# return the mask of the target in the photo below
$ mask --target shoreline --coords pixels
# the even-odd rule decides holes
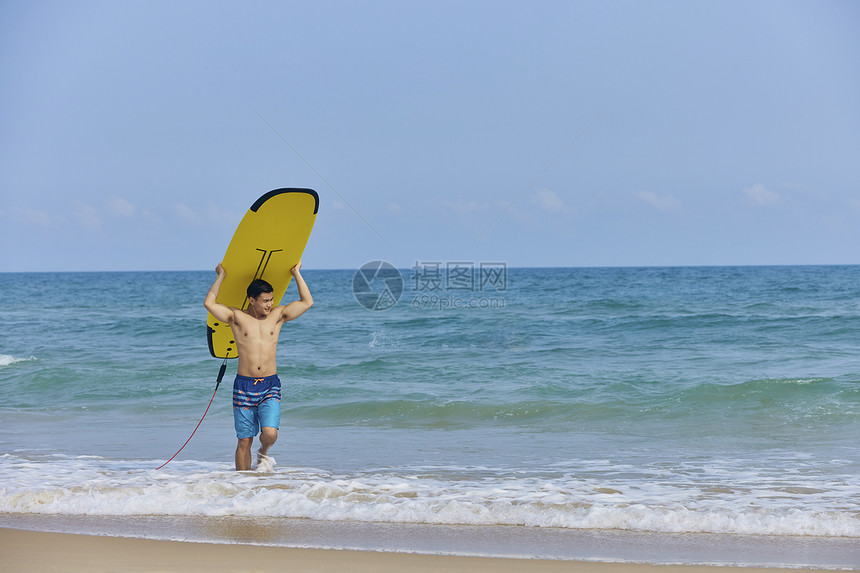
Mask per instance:
[[[707,573],[727,568],[736,573],[777,572],[789,569],[773,567],[735,567],[711,565],[661,565],[499,557],[484,557],[338,549],[316,549],[202,542],[174,541],[67,533],[39,532],[2,527],[0,532],[0,562],[4,571],[25,571],[30,570],[76,572],[111,571],[119,573],[145,571],[202,573],[216,571],[239,571],[272,572],[285,570],[324,573],[396,571],[404,573],[435,571],[471,573],[520,573],[525,570],[541,573],[576,571],[587,573],[606,573],[610,571],[622,571],[626,573]],[[825,570],[810,568],[805,571]]]
[[[336,560],[347,554],[359,554],[370,560],[370,556],[413,556],[417,563],[429,558],[471,559],[508,562],[527,563],[580,564],[615,567],[643,567],[663,571],[686,567],[693,571],[712,571],[716,568],[729,568],[734,571],[784,570],[860,571],[860,550],[854,538],[835,538],[702,534],[662,534],[608,530],[576,530],[547,528],[431,525],[427,524],[353,522],[253,517],[24,515],[0,514],[0,563],[8,563],[6,552],[15,551],[20,561],[53,557],[31,543],[41,536],[63,547],[81,545],[80,554],[110,552],[121,545],[136,553],[142,551],[138,542],[168,544],[152,550],[198,554],[203,546],[212,546],[246,556],[257,549],[287,555],[321,552]],[[149,563],[149,569],[167,570],[168,562]],[[33,570],[41,562],[24,563]],[[97,565],[88,560],[86,567]]]

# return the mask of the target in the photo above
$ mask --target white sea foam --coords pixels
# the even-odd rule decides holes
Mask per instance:
[[[32,356],[27,358],[16,357],[11,355],[0,354],[0,367],[7,366],[20,362],[31,361],[36,360],[36,358]]]
[[[265,473],[269,473],[273,472],[276,464],[276,460],[272,457],[258,454],[259,460],[254,469],[258,472]]]
[[[580,529],[611,529],[673,533],[695,532],[860,537],[860,518],[855,500],[860,498],[858,482],[807,483],[768,479],[760,475],[734,488],[710,486],[692,481],[613,480],[598,476],[519,477],[489,476],[484,472],[471,476],[445,477],[447,473],[389,472],[337,476],[318,470],[281,469],[270,473],[236,473],[224,465],[187,462],[157,472],[142,462],[119,464],[98,459],[60,458],[35,462],[7,455],[0,457],[0,512],[25,514],[211,516],[260,516],[398,523],[490,525],[512,525]]]

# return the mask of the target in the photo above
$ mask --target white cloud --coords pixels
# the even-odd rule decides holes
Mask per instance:
[[[544,209],[551,212],[569,212],[568,208],[563,201],[556,193],[549,189],[541,188],[536,191],[536,199],[538,204]]]
[[[763,184],[756,184],[751,187],[744,190],[744,192],[747,197],[748,203],[758,206],[761,206],[773,204],[780,200],[780,196],[776,193],[767,189]]]
[[[146,221],[153,223],[161,223],[162,217],[157,213],[147,210],[141,212],[142,218]]]
[[[219,224],[223,223],[231,225],[237,225],[241,219],[241,217],[211,204],[207,206],[204,212],[204,216],[207,222]]]
[[[174,205],[174,210],[179,217],[189,222],[197,222],[197,216],[195,212],[187,205],[183,203],[179,203]]]
[[[53,226],[53,222],[50,216],[46,212],[25,208],[21,209],[13,209],[13,212],[9,215],[18,218],[29,224],[44,227],[49,227]]]
[[[670,194],[661,195],[648,191],[634,191],[633,195],[637,198],[651,205],[660,210],[667,211],[677,209],[681,206],[675,197]]]
[[[195,224],[206,223],[210,223],[235,225],[239,223],[241,217],[210,204],[200,210],[195,210],[183,203],[178,203],[173,206],[174,213],[186,222]]]
[[[78,222],[79,225],[87,229],[97,229],[101,227],[102,223],[101,217],[97,208],[86,204],[80,204],[73,214],[74,219]]]
[[[128,217],[133,216],[135,212],[135,207],[125,199],[118,197],[114,197],[110,203],[110,212],[116,215]]]
[[[486,203],[483,203],[472,200],[464,200],[459,198],[455,201],[442,200],[442,207],[459,215],[467,215],[478,212],[484,211],[490,206]]]

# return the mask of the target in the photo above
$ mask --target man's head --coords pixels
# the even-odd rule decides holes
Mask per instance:
[[[262,279],[256,279],[249,284],[247,290],[247,294],[249,302],[248,306],[253,309],[255,316],[265,316],[270,313],[273,303],[273,288],[271,284]]]

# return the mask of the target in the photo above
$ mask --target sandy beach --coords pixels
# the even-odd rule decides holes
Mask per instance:
[[[571,571],[602,573],[613,571],[632,573],[658,572],[675,573],[712,572],[718,570],[727,570],[738,573],[760,571],[787,571],[789,569],[671,565],[663,566],[639,564],[605,563],[553,560],[472,557],[342,550],[307,549],[233,544],[217,544],[40,532],[0,528],[0,571],[121,572],[269,572],[284,571],[325,573],[397,571],[406,573],[436,571],[480,573],[485,572],[542,572]]]

